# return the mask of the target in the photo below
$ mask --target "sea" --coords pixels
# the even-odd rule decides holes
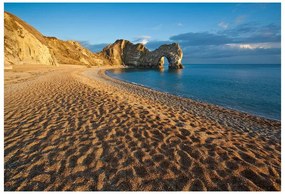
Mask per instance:
[[[189,98],[200,101],[221,106],[259,116],[276,120],[281,120],[281,64],[209,64],[205,65],[197,64],[184,65],[184,69],[178,70],[171,70],[166,66],[164,70],[144,69],[127,68],[117,69],[107,71],[107,75],[125,81],[145,86],[159,91],[166,92],[183,97]]]

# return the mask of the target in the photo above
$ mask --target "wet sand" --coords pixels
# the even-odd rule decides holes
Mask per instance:
[[[272,121],[231,110],[174,96],[116,80],[105,75],[105,69],[93,68],[89,69],[77,66],[61,66],[57,68],[46,69],[45,67],[29,69],[5,71],[4,101],[5,181],[5,191],[24,190],[68,191],[109,190],[141,190],[145,191],[154,190],[215,190],[219,191],[236,190],[281,190],[281,125],[279,121]]]

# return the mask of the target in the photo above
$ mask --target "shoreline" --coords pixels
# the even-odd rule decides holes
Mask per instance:
[[[264,136],[269,137],[278,141],[282,140],[281,139],[281,121],[277,120],[270,119],[263,117],[236,110],[213,104],[199,101],[184,97],[179,96],[169,93],[160,91],[141,85],[114,78],[106,74],[106,71],[117,68],[124,68],[120,66],[121,67],[104,67],[97,72],[101,79],[108,82],[108,83],[125,90],[150,99],[155,99],[162,100],[163,103],[169,106],[174,106],[179,108],[185,111],[193,111],[195,115],[209,119],[223,126],[228,127],[246,132],[258,133],[260,135]],[[156,99],[155,96],[160,96]],[[91,70],[92,69],[88,69],[87,72]],[[215,114],[211,114],[212,111]],[[144,95],[147,93],[149,95]]]
[[[204,101],[197,99],[192,99],[194,98],[179,95],[173,94],[169,92],[162,91],[140,84],[133,82],[128,81],[113,77],[107,74],[107,70],[108,71],[112,69],[123,68],[133,68],[131,67],[114,67],[116,68],[111,68],[105,69],[103,73],[108,77],[115,80],[120,81],[144,88],[155,91],[155,92],[159,92],[174,96],[179,97],[179,98],[193,101],[215,107],[220,107],[218,108],[228,110],[244,114],[249,116],[258,118],[266,120],[276,122],[280,122],[281,124],[281,118],[280,120],[278,119],[270,118],[260,115],[244,111],[221,105],[219,105]]]
[[[249,117],[245,117],[241,114],[196,102],[113,79],[105,75],[104,71],[110,67],[99,67],[89,68],[77,66],[62,66],[58,68],[38,68],[30,72],[29,68],[5,74],[4,113],[4,161],[5,191],[158,191],[272,191],[281,189],[281,154],[280,123],[258,119],[253,120]],[[253,132],[254,127],[261,129]]]

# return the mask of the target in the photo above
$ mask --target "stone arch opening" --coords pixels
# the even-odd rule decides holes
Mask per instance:
[[[165,55],[164,55],[160,57],[159,63],[159,67],[162,69],[170,69],[171,60],[170,57],[169,57]]]

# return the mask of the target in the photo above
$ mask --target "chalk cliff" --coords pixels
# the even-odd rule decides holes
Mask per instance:
[[[19,18],[5,11],[4,20],[4,49],[5,61],[4,59],[5,66],[13,65],[26,64],[41,64],[48,65],[69,64],[84,65],[88,66],[99,65],[105,65],[109,62],[103,58],[100,58],[97,54],[90,51],[82,46],[78,42],[74,41],[66,41],[60,40],[54,37],[47,37],[43,35],[34,28]]]
[[[40,64],[57,65],[57,61],[47,45],[47,43],[43,35],[31,26],[24,22],[22,20],[15,16],[6,12],[4,14],[4,53],[5,59],[4,61],[5,65],[24,64]]]

